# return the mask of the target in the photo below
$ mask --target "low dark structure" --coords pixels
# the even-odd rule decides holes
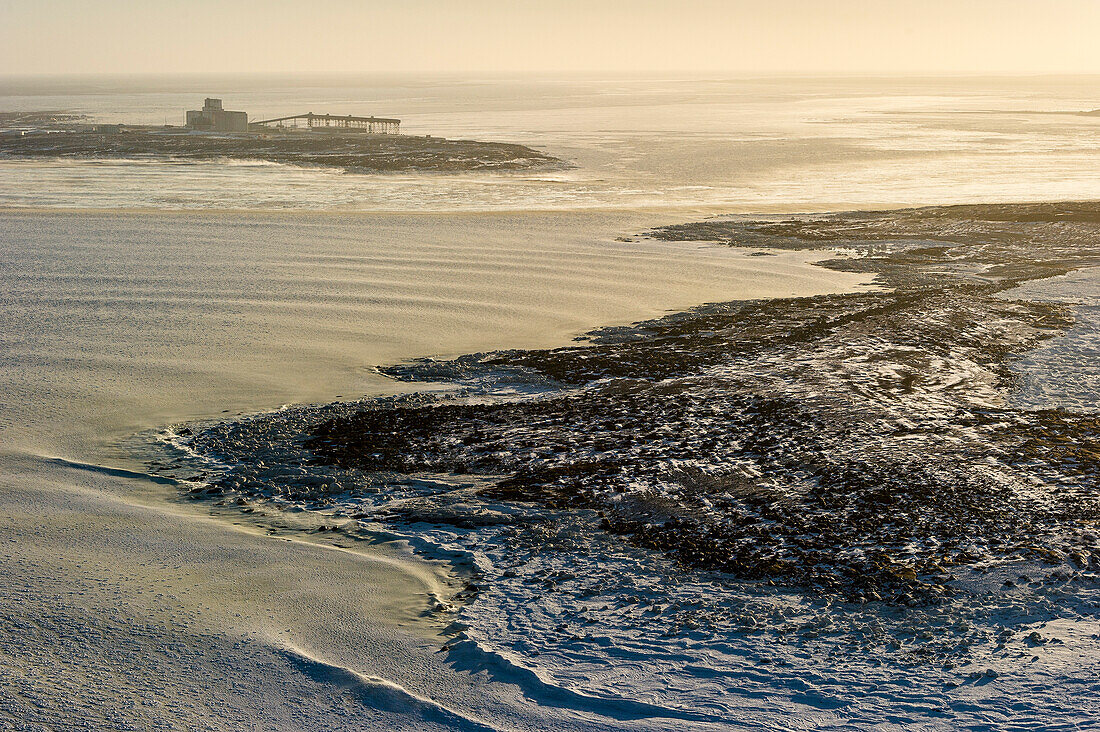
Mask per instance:
[[[262,160],[293,165],[330,167],[357,173],[399,172],[454,172],[550,169],[565,166],[562,160],[524,146],[504,143],[389,134],[313,134],[306,132],[282,134],[195,134],[192,130],[144,126],[126,126],[123,134],[96,133],[90,125],[71,131],[32,132],[0,136],[0,156],[105,159],[130,159],[137,156],[193,160],[237,159],[242,160]]]

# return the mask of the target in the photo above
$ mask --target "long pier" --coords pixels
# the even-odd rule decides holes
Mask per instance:
[[[312,129],[324,129],[353,130],[378,134],[399,134],[399,128],[401,120],[391,118],[365,117],[344,115],[316,114],[311,113],[301,114],[256,121],[251,124],[259,126],[298,127],[300,122],[304,121],[307,128]]]

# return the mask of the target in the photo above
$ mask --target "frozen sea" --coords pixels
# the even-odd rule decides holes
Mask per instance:
[[[519,142],[564,158],[575,167],[550,174],[371,176],[235,161],[0,161],[0,572],[0,720],[15,728],[106,726],[137,729],[346,728],[437,729],[1004,728],[1096,724],[1094,701],[1056,712],[1056,705],[1095,696],[1095,625],[1051,629],[1066,641],[1029,669],[1030,654],[996,679],[977,658],[971,685],[946,688],[959,673],[845,662],[843,650],[808,640],[763,651],[748,641],[693,633],[674,637],[584,632],[569,646],[523,636],[562,613],[502,581],[465,609],[466,644],[441,653],[454,632],[422,612],[461,586],[465,563],[494,561],[468,552],[460,532],[388,538],[353,546],[176,501],[179,487],[156,479],[132,449],[135,439],[172,425],[409,390],[375,371],[376,365],[495,349],[558,346],[597,326],[623,324],[708,302],[866,289],[869,278],[822,270],[803,256],[750,257],[726,248],[629,239],[648,228],[724,213],[774,213],[971,202],[1100,198],[1100,118],[1078,114],[1093,109],[1094,78],[880,79],[828,78],[61,78],[0,80],[0,111],[60,110],[134,124],[177,122],[206,95],[258,117],[309,111],[401,117],[405,133]],[[1021,397],[1035,403],[1092,404],[1096,379],[1067,343],[1094,349],[1095,277],[1085,273],[1048,285],[1048,298],[1081,303],[1079,327],[1020,366],[1035,376]],[[935,630],[936,617],[875,618],[794,597],[738,598],[741,613],[772,614],[823,634],[844,623],[875,624],[898,637]],[[606,547],[628,586],[635,570],[638,614],[622,627],[645,627],[647,584],[676,582],[684,602],[716,592],[707,576],[681,576],[658,557],[637,557]],[[543,559],[561,583],[572,569]]]

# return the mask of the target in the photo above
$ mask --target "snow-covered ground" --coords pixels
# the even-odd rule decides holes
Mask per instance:
[[[1047,408],[1059,406],[1073,411],[1094,411],[1100,408],[1100,268],[1088,268],[1057,277],[1027,283],[1011,292],[1013,297],[1068,304],[1073,307],[1075,322],[1072,328],[1059,337],[1045,343],[1019,360],[1016,367],[1024,380],[1016,397],[1023,406],[1030,408]]]
[[[827,241],[837,228],[854,242],[831,267],[883,271],[884,291],[782,302],[718,306],[593,335],[593,344],[549,351],[505,352],[386,369],[401,378],[451,379],[455,392],[286,409],[242,419],[172,428],[157,435],[174,459],[166,471],[193,478],[188,496],[277,522],[303,511],[324,524],[317,535],[402,542],[424,557],[446,561],[464,586],[433,603],[429,614],[446,625],[447,666],[512,687],[562,724],[595,718],[622,727],[676,729],[1085,729],[1100,721],[1100,582],[1096,570],[1094,431],[1088,416],[1017,406],[1019,395],[1049,388],[1095,404],[1088,379],[1061,379],[1059,363],[1079,363],[1091,313],[1025,302],[1033,293],[1000,285],[1093,261],[1090,211],[942,211],[765,225],[799,241]],[[1084,271],[1068,278],[1069,291],[1091,302]],[[1075,230],[1046,218],[1085,217]],[[1022,393],[1010,375],[1025,373]],[[821,485],[831,505],[816,503]]]

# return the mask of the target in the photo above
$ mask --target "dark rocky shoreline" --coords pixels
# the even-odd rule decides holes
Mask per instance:
[[[260,160],[294,165],[330,167],[356,173],[511,171],[549,169],[567,167],[563,161],[522,145],[503,143],[401,135],[302,133],[270,134],[210,134],[150,127],[128,127],[123,132],[111,134],[99,133],[90,128],[40,130],[21,135],[0,134],[0,155],[19,158],[121,159],[156,158],[179,160],[208,160],[227,159]]]
[[[1014,300],[1005,292],[1020,283],[1100,264],[1100,203],[949,207],[762,220],[718,219],[649,231],[654,239],[716,241],[733,246],[831,250],[837,255],[822,265],[840,270],[878,273],[882,291],[712,305],[629,327],[598,330],[574,348],[477,354],[446,362],[426,361],[384,368],[394,378],[412,381],[450,381],[472,387],[502,379],[531,385],[532,396],[509,399],[426,394],[317,409],[299,420],[297,433],[278,432],[267,419],[216,426],[194,436],[190,447],[244,466],[264,455],[263,470],[243,468],[215,477],[201,495],[247,499],[284,497],[304,505],[327,506],[335,495],[386,494],[408,480],[465,481],[459,510],[438,511],[450,494],[443,488],[360,516],[390,522],[443,521],[459,526],[512,519],[477,505],[534,505],[556,512],[596,511],[603,529],[638,546],[665,552],[686,567],[720,571],[748,580],[814,590],[854,601],[931,602],[956,592],[956,571],[1017,559],[1045,561],[1060,579],[1065,565],[1088,574],[1100,568],[1100,415],[1013,407],[1014,359],[1071,325],[1073,312],[1065,306]],[[296,453],[302,462],[281,478],[272,455]],[[306,470],[328,471],[340,478],[298,480]]]

